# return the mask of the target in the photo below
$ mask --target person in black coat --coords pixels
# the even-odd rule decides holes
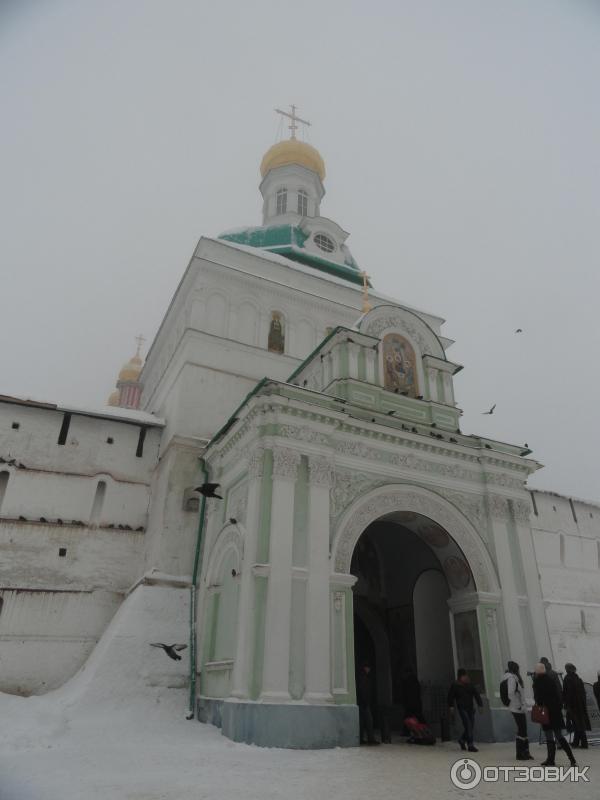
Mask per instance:
[[[375,739],[374,732],[372,709],[372,691],[371,668],[369,664],[365,663],[360,666],[356,676],[356,684],[357,702],[359,709],[360,739],[361,744],[375,745],[380,743]]]
[[[596,701],[599,708],[600,710],[600,669],[598,672],[598,679],[593,685],[593,690]]]
[[[552,667],[552,665],[546,657],[541,657],[540,661],[545,667],[546,673],[551,677],[555,684],[562,702],[562,693],[563,689],[561,679],[559,675]]]
[[[567,720],[571,722],[574,734],[572,743],[572,747],[588,748],[586,731],[591,730],[591,726],[587,708],[587,701],[585,687],[581,678],[577,675],[575,666],[568,662],[565,666],[566,675],[563,682],[563,698],[567,713]]]
[[[407,668],[404,672],[401,683],[402,698],[404,709],[404,717],[414,716],[421,722],[425,722],[422,705],[421,688],[419,681],[416,674],[411,668]]]
[[[565,725],[562,713],[562,699],[556,684],[551,675],[548,674],[545,665],[540,662],[535,666],[535,676],[533,682],[533,688],[535,703],[540,706],[544,706],[548,709],[549,720],[548,724],[542,726],[546,737],[547,753],[547,760],[542,762],[542,766],[555,766],[556,741],[558,741],[574,767],[576,762],[571,749],[563,733]]]
[[[463,725],[463,732],[458,741],[462,750],[467,749],[471,752],[479,752],[474,743],[474,702],[482,712],[482,700],[475,686],[471,683],[470,678],[465,669],[461,668],[457,672],[457,680],[453,682],[449,690],[447,700],[451,715],[453,715],[455,703]]]

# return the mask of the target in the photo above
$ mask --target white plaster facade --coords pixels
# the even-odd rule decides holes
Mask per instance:
[[[243,706],[328,708],[353,704],[351,558],[360,535],[385,512],[392,523],[410,513],[427,517],[447,531],[470,565],[470,585],[448,597],[448,618],[474,610],[482,644],[490,706],[498,706],[495,688],[507,657],[530,667],[542,654],[557,663],[573,660],[588,681],[600,666],[600,506],[527,489],[527,475],[539,466],[517,447],[461,434],[452,377],[460,367],[447,358],[452,341],[441,334],[443,320],[370,290],[371,311],[363,317],[360,280],[353,282],[274,253],[218,239],[201,238],[149,351],[141,377],[143,412],[88,412],[2,398],[0,409],[0,543],[2,548],[0,630],[3,652],[0,689],[20,693],[42,692],[61,684],[82,665],[132,585],[187,587],[191,582],[199,525],[196,488],[203,480],[201,456],[225,491],[223,505],[208,502],[198,585],[199,693],[205,699]],[[343,244],[348,234],[336,223],[318,216],[322,184],[302,167],[286,166],[270,172],[263,182],[266,217],[278,185],[304,187],[310,196],[306,232],[326,231]],[[388,334],[402,335],[415,351],[418,398],[385,390],[383,341]],[[275,311],[284,323],[284,352],[268,351],[269,326]],[[72,414],[65,445],[57,442],[66,413]],[[142,456],[136,455],[141,428],[146,429]],[[264,377],[273,380],[243,402]],[[214,438],[236,411],[230,428]]]

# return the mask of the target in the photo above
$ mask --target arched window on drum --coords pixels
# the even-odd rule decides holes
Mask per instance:
[[[389,390],[415,397],[419,395],[415,351],[407,339],[397,333],[390,333],[383,338],[383,363],[384,387]]]

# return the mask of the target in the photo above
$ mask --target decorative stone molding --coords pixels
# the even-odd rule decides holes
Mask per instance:
[[[492,517],[507,519],[509,514],[509,507],[507,498],[497,495],[489,495],[488,498],[489,512]]]
[[[289,448],[279,447],[273,447],[273,476],[292,480],[296,479],[298,466],[302,455],[297,451]]]
[[[386,480],[382,478],[378,478],[368,474],[349,470],[336,469],[331,494],[330,514],[333,519],[340,515],[354,500],[358,496],[367,492],[376,487],[385,484]]]
[[[333,466],[330,460],[323,456],[309,457],[309,483],[313,485],[330,487],[333,482]]]
[[[485,472],[484,475],[485,481],[490,484],[517,489],[523,489],[525,482],[527,476],[525,475],[521,479],[502,473],[495,473]]]
[[[333,603],[335,611],[339,613],[342,609],[343,605],[343,600],[344,596],[343,592],[337,591],[334,594],[334,601]]]
[[[359,495],[363,495],[375,488],[395,482],[384,476],[375,476],[370,474],[337,468],[335,472],[335,480],[331,493],[330,515],[333,523],[340,516]],[[436,486],[435,492],[445,497],[480,530],[486,523],[486,513],[483,498],[473,495]],[[397,481],[399,485],[406,485],[401,481]]]
[[[496,608],[485,608],[485,617],[487,626],[491,629],[495,630],[497,624],[496,617]]]
[[[248,473],[251,478],[261,477],[263,475],[264,467],[264,456],[265,448],[260,446],[254,449],[251,453],[248,462]]]
[[[333,448],[337,453],[396,466],[401,466],[408,469],[441,476],[481,483],[482,476],[479,471],[466,468],[459,463],[445,464],[422,459],[411,453],[395,453],[369,446],[363,442],[340,440],[333,443]]]
[[[368,316],[374,316],[374,319],[366,318],[364,328],[361,324],[361,332],[374,336],[380,336],[384,331],[393,330],[400,331],[408,336],[412,341],[418,343],[422,356],[426,354],[445,359],[443,347],[436,336],[422,320],[412,312],[400,308],[394,309],[382,309],[378,311],[376,307]]]
[[[316,431],[307,426],[297,426],[289,424],[285,424],[280,426],[278,430],[277,435],[284,437],[306,442],[329,445],[329,436],[319,431]]]
[[[427,490],[421,490],[416,487],[398,486],[397,488],[387,487],[375,490],[359,500],[348,509],[334,540],[332,548],[332,558],[336,572],[349,573],[353,549],[362,532],[373,522],[385,515],[398,511],[410,511],[424,515],[435,522],[446,530],[462,551],[474,576],[478,591],[496,591],[498,584],[492,561],[483,541],[477,532],[457,510],[451,507],[447,501]]]
[[[519,522],[529,523],[532,509],[530,501],[520,500],[513,501],[513,507],[515,518]]]

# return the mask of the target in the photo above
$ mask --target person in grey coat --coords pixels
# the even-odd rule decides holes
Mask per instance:
[[[507,670],[502,679],[507,681],[507,686],[509,701],[508,707],[512,714],[516,724],[517,729],[516,736],[516,760],[530,760],[534,757],[530,754],[527,730],[526,705],[525,707],[523,682],[519,670],[519,665],[513,661],[509,661],[507,665]]]

